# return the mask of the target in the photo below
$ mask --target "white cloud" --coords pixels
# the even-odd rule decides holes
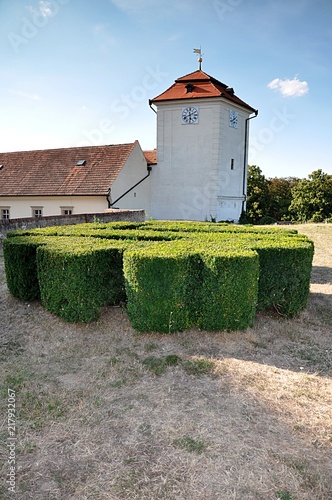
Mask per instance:
[[[282,80],[280,78],[276,78],[268,84],[268,88],[280,92],[283,96],[288,97],[299,97],[304,95],[308,93],[309,89],[309,84],[305,81],[301,81],[295,76],[292,80],[288,79]]]
[[[45,0],[41,0],[40,2],[39,0],[39,10],[43,17],[50,17],[55,14],[51,7],[52,5],[49,1]]]
[[[37,101],[41,98],[40,97],[38,94],[32,94],[24,91],[18,90],[10,90],[11,93],[19,97],[22,97],[26,99]]]
[[[26,6],[26,10],[32,15],[36,14],[40,14],[45,18],[51,17],[55,15],[54,2],[53,4],[48,0],[40,0],[38,3],[38,9],[35,8],[31,5]]]
[[[150,11],[150,14],[152,9],[157,8],[159,14],[161,15],[175,13],[179,12],[185,13],[190,12],[193,8],[192,1],[186,0],[160,0],[157,2],[154,0],[111,0],[114,6],[120,10],[130,13],[134,14],[145,11]]]

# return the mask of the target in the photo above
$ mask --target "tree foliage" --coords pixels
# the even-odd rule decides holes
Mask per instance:
[[[261,170],[257,165],[248,166],[247,203],[246,217],[248,222],[255,223],[262,223],[266,221],[290,220],[302,222],[310,221],[315,222],[321,222],[332,217],[332,175],[326,174],[321,170],[317,170],[311,173],[307,179],[299,179],[295,177],[280,178],[274,177],[275,178],[266,179]]]
[[[264,216],[268,215],[269,201],[268,185],[267,181],[260,168],[260,167],[253,165],[248,167],[247,194],[246,213],[248,221],[253,223],[257,223]]]
[[[292,201],[292,189],[296,186],[300,179],[294,177],[282,178],[275,177],[268,180],[269,206],[268,215],[278,221],[290,219],[289,208]]]
[[[292,201],[289,210],[293,220],[304,222],[306,221],[321,222],[328,218],[332,218],[332,176],[324,173],[320,168],[309,175],[307,179],[303,179],[294,186],[292,190]]]

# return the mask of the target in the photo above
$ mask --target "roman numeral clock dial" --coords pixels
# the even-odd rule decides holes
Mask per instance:
[[[182,110],[182,123],[185,124],[194,124],[198,123],[198,119],[199,115],[198,110],[196,107],[187,107]]]
[[[238,128],[238,112],[234,110],[230,110],[229,115],[229,126],[233,128]]]

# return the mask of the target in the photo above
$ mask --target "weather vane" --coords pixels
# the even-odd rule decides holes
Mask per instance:
[[[201,64],[203,59],[202,58],[203,54],[202,53],[201,46],[199,49],[195,49],[194,47],[193,51],[195,54],[199,54],[198,62],[199,64],[199,70],[201,70]]]

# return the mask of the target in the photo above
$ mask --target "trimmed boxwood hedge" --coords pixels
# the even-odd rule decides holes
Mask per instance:
[[[228,330],[243,329],[252,325],[256,310],[274,308],[287,317],[293,317],[306,307],[313,254],[313,243],[304,236],[282,228],[260,227],[195,222],[151,221],[144,223],[97,223],[10,232],[4,243],[4,254],[7,282],[10,293],[21,300],[40,299],[45,308],[68,321],[92,321],[97,319],[103,306],[127,301],[127,310],[133,325],[139,331],[174,332],[194,326],[208,330]]]
[[[39,284],[36,263],[36,254],[37,248],[45,244],[45,238],[32,237],[26,236],[6,238],[3,242],[3,251],[6,277],[8,290],[14,297],[24,301],[30,301],[39,299],[40,295]]]
[[[146,248],[126,251],[124,255],[124,274],[126,286],[128,313],[134,328],[140,331],[156,331],[166,333],[183,330],[192,326],[193,307],[191,293],[192,287],[198,290],[199,282],[195,284],[195,255],[191,255],[181,241],[174,245],[154,245]]]
[[[257,253],[251,250],[231,249],[223,254],[215,251],[204,251],[202,258],[204,265],[203,270],[201,296],[201,306],[197,326],[205,330],[231,330],[244,329],[253,324],[256,308],[258,288],[259,268],[259,261]]]
[[[39,247],[37,251],[37,271],[40,287],[41,304],[48,310],[69,322],[88,322],[98,319],[101,308],[105,305],[114,305],[126,300],[122,266],[122,259],[124,247],[124,243],[109,242],[105,245],[97,245],[95,240],[85,238],[85,241],[61,241],[61,245],[56,244]]]

